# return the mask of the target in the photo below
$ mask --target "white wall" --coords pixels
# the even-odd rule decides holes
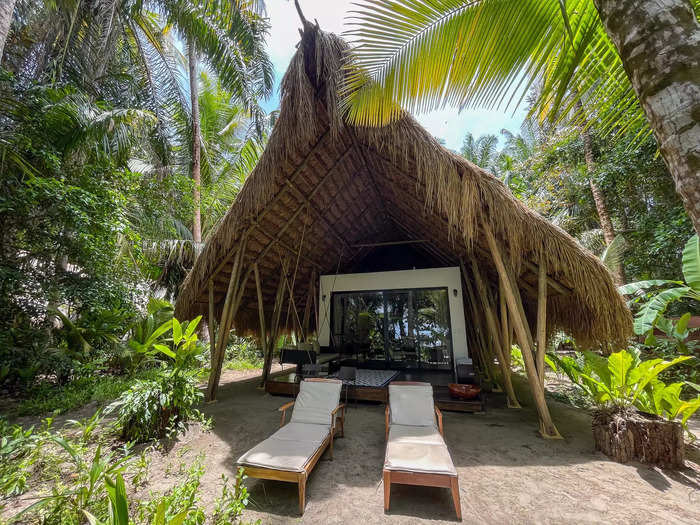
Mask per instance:
[[[420,288],[431,288],[446,287],[448,291],[453,349],[455,363],[466,359],[467,364],[472,362],[468,353],[466,337],[465,318],[463,305],[460,270],[458,267],[441,268],[352,274],[324,275],[320,276],[319,305],[319,345],[324,346],[329,346],[330,340],[330,318],[331,296],[332,292],[390,290]],[[456,296],[452,290],[457,290]]]

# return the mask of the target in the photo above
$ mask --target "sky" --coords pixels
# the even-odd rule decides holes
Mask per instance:
[[[505,128],[517,134],[526,112],[521,108],[514,113],[513,109],[503,110],[492,110],[480,109],[459,111],[455,108],[448,107],[441,110],[414,115],[421,124],[434,136],[445,140],[447,147],[454,150],[460,150],[465,134],[470,131],[476,137],[483,134],[495,134],[500,137],[500,130]],[[268,40],[268,51],[275,69],[275,93],[263,106],[269,111],[279,108],[279,84],[295,51],[295,46],[299,40],[298,29],[302,26],[292,0],[266,0],[266,9],[270,20],[271,28]],[[339,34],[347,29],[344,23],[348,11],[352,10],[352,0],[300,0],[300,5],[305,16],[310,21],[316,19],[322,30]]]

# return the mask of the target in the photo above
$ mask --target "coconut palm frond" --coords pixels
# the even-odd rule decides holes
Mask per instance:
[[[609,245],[604,250],[600,257],[604,265],[612,272],[614,272],[621,267],[623,260],[624,254],[628,246],[627,242],[622,235],[617,235]]]
[[[621,134],[635,131],[641,139],[649,136],[649,128],[617,54],[600,21],[593,2],[589,0],[531,0],[525,1],[489,0],[361,0],[349,18],[350,29],[346,34],[354,46],[343,94],[343,106],[349,120],[360,125],[380,125],[395,120],[402,106],[412,112],[424,112],[450,105],[462,108],[479,106],[488,108],[513,107],[522,102],[532,87],[539,87],[532,113],[541,121],[559,121],[563,118],[581,123],[599,120],[607,130]]]

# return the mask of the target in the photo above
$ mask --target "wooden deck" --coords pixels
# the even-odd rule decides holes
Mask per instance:
[[[448,371],[407,370],[400,373],[396,380],[407,381],[422,381],[429,382],[433,385],[436,404],[441,410],[478,413],[486,411],[486,395],[482,394],[478,399],[466,401],[458,400],[451,398],[448,391],[447,384],[452,382],[452,374]],[[380,387],[356,386],[344,385],[341,395],[341,399],[386,403],[388,399],[388,386]],[[299,390],[299,378],[295,371],[278,375],[268,381],[265,388],[266,392],[273,395],[296,396]]]

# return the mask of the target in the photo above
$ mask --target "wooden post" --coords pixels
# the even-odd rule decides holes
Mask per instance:
[[[216,318],[215,313],[214,288],[213,279],[209,279],[208,286],[208,321],[207,323],[209,335],[210,353],[210,368],[213,369],[215,361],[214,357],[215,357],[216,342],[215,321]]]
[[[265,356],[266,346],[267,348],[267,336],[265,322],[263,296],[258,265],[254,264],[254,275],[256,286],[259,319],[260,339],[259,337],[260,346]]]
[[[304,311],[302,324],[302,328],[303,336],[305,340],[309,338],[311,309],[313,301],[313,297],[315,285],[315,271],[313,268],[311,271],[309,285],[308,284],[307,296]]]
[[[538,292],[537,315],[537,345],[536,362],[540,383],[544,389],[544,378],[545,374],[544,363],[544,358],[546,350],[546,323],[547,295],[546,262],[543,256],[539,264],[538,277]]]
[[[499,328],[488,295],[485,283],[483,280],[477,264],[472,256],[471,261],[472,273],[481,301],[483,311],[486,318],[488,328],[491,334],[494,348],[499,361],[503,378],[503,385],[506,391],[508,408],[521,408],[516,395],[512,384],[511,371],[507,364],[507,360],[504,354],[504,349],[501,341]]]
[[[499,278],[499,301],[501,324],[501,339],[504,346],[504,356],[506,359],[507,365],[510,370],[511,367],[511,360],[512,332],[508,317],[507,304],[506,305],[505,293]]]
[[[521,348],[529,383],[540,419],[540,431],[543,437],[562,439],[551,418],[544,394],[544,389],[539,380],[533,356],[531,341],[532,339],[522,305],[516,298],[516,293],[511,283],[511,278],[508,274],[495,237],[488,223],[483,223],[485,236],[495,265],[504,289],[506,299],[518,342]]]
[[[286,260],[281,263],[281,270],[270,326],[270,334],[267,347],[265,350],[265,355],[263,371],[261,382],[261,387],[266,384],[270,371],[272,362],[273,354],[277,340],[278,329],[285,292],[285,279],[287,268]]]
[[[236,253],[222,313],[222,319],[220,325],[219,335],[215,349],[215,356],[212,369],[210,372],[206,396],[206,400],[210,402],[215,399],[224,359],[226,346],[228,342],[230,329],[237,310],[237,305],[240,301],[239,290],[239,277],[248,237],[244,237],[239,248]]]
[[[485,324],[478,309],[472,285],[467,276],[464,262],[460,259],[460,264],[463,286],[467,290],[467,295],[464,299],[467,303],[467,297],[472,316],[472,323],[467,323],[471,326],[479,347],[478,355],[479,360],[483,367],[482,371],[489,380],[495,379],[492,369],[493,361],[492,356],[486,354],[487,346],[481,328]]]

